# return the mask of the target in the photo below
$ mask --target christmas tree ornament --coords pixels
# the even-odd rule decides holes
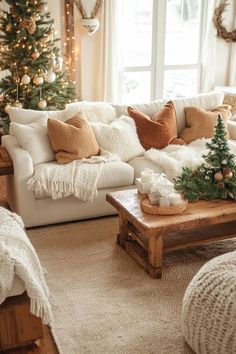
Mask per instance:
[[[218,188],[222,190],[225,188],[225,184],[222,182],[218,184]]]
[[[216,173],[215,172],[214,177],[215,181],[220,182],[218,181],[222,181],[224,177],[222,173],[220,171]]]
[[[223,165],[227,165],[227,162],[228,161],[224,160],[221,162]]]
[[[56,79],[56,75],[55,73],[51,71],[52,72],[48,72],[45,77],[45,81],[48,83],[53,83]]]
[[[40,42],[41,44],[45,44],[49,42],[51,38],[50,35],[46,34],[42,37],[41,36]]]
[[[22,84],[27,85],[30,83],[31,79],[29,75],[25,74],[24,74],[21,79]]]
[[[9,114],[8,113],[11,106],[10,104],[7,104],[4,109],[5,113]]]
[[[40,100],[37,105],[39,109],[45,109],[47,106],[47,101],[45,100]]]
[[[42,4],[37,7],[37,11],[44,12],[46,12],[48,9],[47,5],[44,3]]]
[[[35,76],[33,79],[33,83],[37,86],[42,85],[44,81],[43,77],[41,76]]]
[[[10,32],[12,27],[10,23],[9,22],[6,26],[5,30],[7,31],[5,32]]]
[[[14,101],[16,102],[11,103],[11,107],[18,108],[22,108],[23,107],[22,103],[18,100]]]
[[[29,20],[27,28],[28,33],[30,34],[34,34],[36,32],[37,28],[37,27],[36,23],[34,19],[30,19],[32,20]]]
[[[40,54],[38,50],[34,50],[31,54],[31,58],[34,60],[37,60],[39,58]]]
[[[223,174],[224,178],[229,179],[231,179],[233,176],[233,174],[230,168],[224,168],[223,170]]]

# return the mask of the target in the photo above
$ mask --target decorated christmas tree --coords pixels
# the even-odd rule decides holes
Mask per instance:
[[[235,156],[230,151],[228,144],[226,135],[227,135],[223,120],[219,114],[215,130],[214,135],[210,143],[207,143],[208,153],[204,156],[205,162],[193,171],[188,168],[183,168],[182,174],[175,180],[175,189],[183,193],[184,197],[190,201],[195,201],[201,199],[207,200],[220,199],[225,199],[230,198],[236,200],[236,173]]]
[[[66,103],[70,102],[76,99],[75,89],[73,84],[66,80],[66,74],[63,70],[63,59],[60,54],[60,50],[56,44],[54,23],[48,11],[46,2],[39,0],[5,0],[9,7],[9,11],[4,11],[0,19],[0,27],[1,31],[0,40],[0,70],[5,71],[6,75],[0,82],[0,116],[3,122],[4,127],[7,131],[9,125],[8,110],[9,106],[28,109],[45,110],[63,109]]]

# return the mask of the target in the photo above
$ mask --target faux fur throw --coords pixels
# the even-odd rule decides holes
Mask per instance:
[[[15,275],[17,275],[21,278],[25,285],[26,290],[31,302],[30,310],[32,314],[42,318],[44,324],[50,324],[53,318],[50,304],[48,298],[48,291],[41,266],[37,255],[24,230],[24,225],[22,219],[17,215],[2,207],[0,207],[0,305],[6,298],[12,288]]]
[[[172,180],[178,176],[181,172],[183,167],[188,167],[194,169],[204,162],[202,155],[207,153],[206,142],[210,142],[210,139],[206,139],[198,139],[187,145],[169,145],[162,150],[152,149],[144,152],[145,157],[153,162],[163,169],[168,178]],[[236,142],[229,140],[229,144],[231,152],[236,155]]]
[[[102,170],[103,164],[112,161],[120,161],[120,158],[116,155],[101,149],[99,156],[93,156],[88,159],[75,160],[65,165],[60,165],[54,162],[49,163],[36,166],[34,175],[27,183],[28,189],[32,191],[37,196],[49,196],[53,199],[60,199],[72,195],[84,201],[88,201],[92,202],[97,193],[97,182]]]

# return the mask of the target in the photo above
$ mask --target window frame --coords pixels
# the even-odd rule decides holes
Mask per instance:
[[[202,66],[201,62],[202,54],[202,47],[206,25],[206,0],[201,0],[199,33],[198,54],[198,61],[194,64],[184,64],[168,65],[164,63],[165,57],[165,41],[166,19],[167,5],[166,0],[153,0],[152,27],[152,42],[151,61],[150,65],[144,66],[137,66],[135,67],[131,66],[123,68],[123,73],[130,72],[142,72],[146,71],[150,72],[151,79],[150,82],[150,100],[162,99],[164,95],[164,80],[165,72],[169,70],[184,70],[193,69],[197,70],[197,92],[200,92]],[[120,97],[122,97],[122,84],[120,90]]]

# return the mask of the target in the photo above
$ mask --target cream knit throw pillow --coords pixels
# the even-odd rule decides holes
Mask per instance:
[[[200,354],[236,354],[236,251],[214,258],[204,265],[192,280],[187,289],[184,296],[182,312],[182,329],[186,340],[195,353]]]
[[[214,133],[214,127],[216,123],[219,113],[226,123],[231,116],[231,111],[229,110],[231,106],[227,105],[223,105],[216,108],[211,111],[207,111],[201,108],[195,107],[184,107],[186,123],[187,127],[181,132],[180,137],[187,143],[189,143],[200,138],[211,138]]]

